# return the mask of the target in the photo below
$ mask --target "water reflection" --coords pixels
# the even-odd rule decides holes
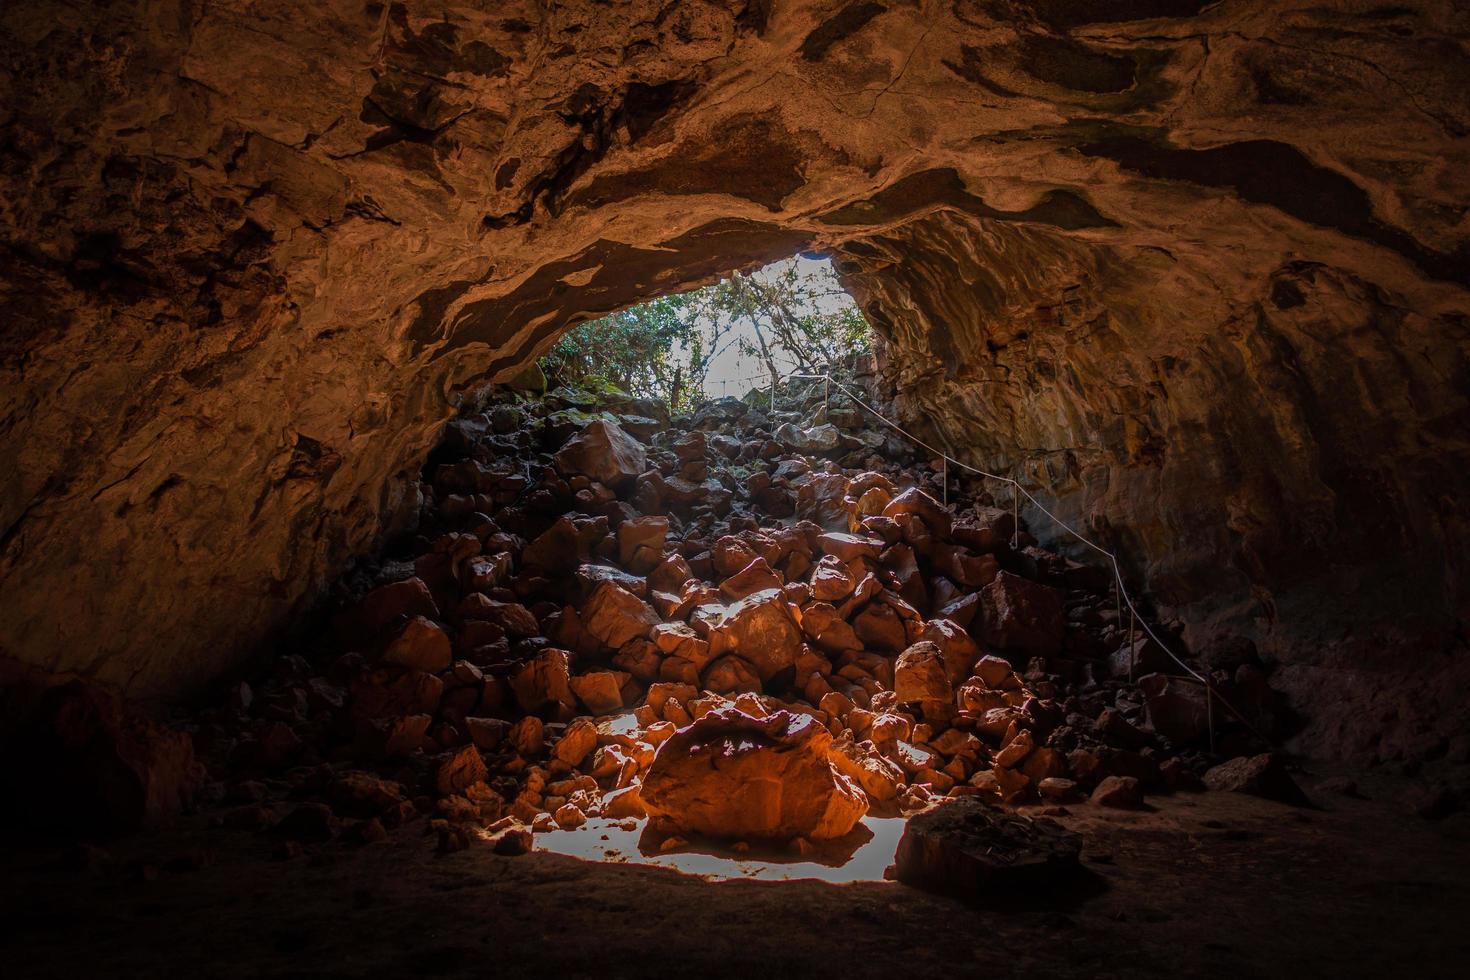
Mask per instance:
[[[846,838],[817,845],[810,853],[799,855],[786,851],[760,848],[753,844],[743,853],[711,842],[690,842],[662,851],[665,841],[647,830],[647,820],[593,819],[575,830],[536,835],[537,850],[605,863],[647,864],[714,879],[781,880],[816,879],[833,882],[883,881],[885,869],[891,864],[905,823],[903,817],[867,817]]]

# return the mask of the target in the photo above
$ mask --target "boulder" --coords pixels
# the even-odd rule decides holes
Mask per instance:
[[[131,711],[119,697],[85,681],[74,681],[43,693],[32,725],[12,739],[3,756],[11,788],[11,814],[52,832],[59,828],[101,834],[133,830],[162,823],[188,805],[204,780],[204,770],[195,760],[192,739],[187,733],[171,730]]]
[[[467,745],[441,758],[435,770],[435,788],[442,795],[463,795],[471,785],[485,781],[489,774],[477,747],[473,745]]]
[[[765,558],[756,556],[743,568],[723,581],[720,586],[720,593],[730,600],[739,600],[759,591],[770,589],[780,589],[784,582],[770,567]]]
[[[555,469],[564,476],[579,474],[614,488],[629,484],[648,468],[646,454],[642,445],[617,425],[605,420],[599,419],[588,423],[554,455]]]
[[[839,615],[837,609],[827,602],[813,602],[802,609],[800,615],[801,630],[814,645],[829,653],[839,653],[849,650],[861,650],[863,645],[852,626]]]
[[[574,703],[574,696],[570,684],[569,658],[566,651],[547,648],[519,667],[511,677],[510,683],[517,701],[524,711],[533,712],[549,704],[555,703],[570,705]]]
[[[788,421],[777,427],[773,435],[777,442],[790,451],[800,453],[827,453],[837,448],[840,441],[840,434],[836,427],[828,423],[808,428],[802,428]]]
[[[1211,790],[1244,793],[1296,806],[1312,806],[1311,802],[1287,772],[1280,758],[1274,754],[1268,753],[1249,757],[1240,757],[1209,769],[1204,776],[1205,785]]]
[[[1056,590],[1002,570],[981,592],[982,623],[981,639],[985,644],[1009,651],[1034,656],[1051,656],[1060,651],[1066,628],[1061,594]]]
[[[662,743],[642,783],[641,796],[646,810],[665,830],[720,839],[749,840],[831,839],[846,836],[868,810],[867,795],[833,764],[831,734],[812,717],[779,710],[763,720],[732,707],[712,710]]]
[[[881,539],[843,532],[828,532],[820,535],[818,539],[819,548],[843,562],[847,562],[859,557],[866,557],[877,561],[884,545]]]
[[[1138,779],[1130,776],[1111,775],[1103,779],[1092,792],[1090,802],[1094,805],[1123,809],[1140,809],[1143,804],[1142,788]]]
[[[978,798],[971,796],[948,800],[909,819],[895,856],[895,872],[898,880],[919,887],[965,897],[993,894],[1004,899],[1021,890],[1049,886],[1079,871],[1082,837],[1047,819],[1006,812]]]
[[[565,574],[576,568],[580,559],[580,543],[577,528],[567,517],[561,517],[546,530],[526,545],[522,552],[522,564],[554,574]]]
[[[441,627],[425,617],[416,615],[407,621],[387,647],[380,660],[382,664],[402,666],[431,673],[437,673],[449,668],[452,656],[450,640]]]
[[[801,651],[802,633],[788,611],[784,597],[779,589],[766,589],[754,593],[728,606],[713,630],[711,645],[716,652],[734,653],[753,667],[762,681],[767,681],[792,666]]]
[[[1151,674],[1138,679],[1138,685],[1145,698],[1145,709],[1148,722],[1155,732],[1177,742],[1188,741],[1206,737],[1209,731],[1210,715],[1207,691],[1203,685],[1162,674]]]
[[[853,591],[856,581],[845,563],[830,554],[822,557],[813,568],[810,580],[813,599],[825,602],[839,602],[847,598]]]
[[[619,563],[634,574],[647,574],[659,564],[663,557],[663,551],[669,525],[668,517],[661,515],[650,515],[623,521],[617,528]]]
[[[1108,662],[1110,674],[1115,677],[1126,677],[1140,678],[1147,674],[1166,671],[1175,666],[1173,661],[1161,646],[1148,636],[1140,636],[1130,644],[1126,643],[1110,654]]]
[[[922,641],[908,647],[897,659],[894,670],[894,690],[899,703],[930,702],[949,702],[953,697],[953,690],[944,656],[939,647],[934,642]]]
[[[882,509],[882,516],[896,519],[900,514],[912,514],[920,518],[936,538],[945,539],[950,536],[953,519],[947,508],[924,491],[917,488],[910,488],[898,494]]]
[[[552,757],[573,767],[579,766],[598,745],[598,733],[596,725],[588,718],[578,718],[569,725],[562,736],[554,745],[552,751]]]
[[[968,632],[953,620],[938,618],[927,621],[924,625],[921,634],[922,639],[934,643],[942,653],[950,681],[954,685],[959,685],[967,679],[981,657],[981,651]]]
[[[569,685],[579,701],[594,715],[609,714],[623,708],[622,686],[629,678],[630,674],[620,671],[596,671],[570,678]]]
[[[585,630],[607,647],[620,648],[632,640],[647,638],[652,628],[661,621],[654,608],[614,581],[602,581],[594,590],[581,612]]]

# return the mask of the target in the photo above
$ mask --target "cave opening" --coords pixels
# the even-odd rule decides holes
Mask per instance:
[[[1459,975],[1470,886],[1470,548],[1470,188],[1464,4],[831,0],[79,4],[14,0],[0,14],[0,771],[7,774],[0,903],[7,975],[528,975],[1008,973],[1025,964],[1054,976]]]

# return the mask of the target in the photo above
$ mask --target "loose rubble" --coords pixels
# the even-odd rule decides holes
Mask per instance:
[[[954,481],[943,505],[938,469],[851,409],[823,406],[815,387],[772,414],[726,398],[676,420],[651,401],[557,390],[540,399],[502,402],[452,423],[425,469],[418,530],[341,581],[331,627],[312,650],[280,659],[262,682],[240,686],[203,719],[196,737],[213,779],[204,790],[222,825],[275,830],[287,840],[374,839],[421,816],[443,851],[490,839],[498,853],[522,853],[533,845],[523,830],[573,829],[594,818],[643,819],[661,836],[806,844],[849,834],[864,814],[912,815],[947,797],[994,805],[1075,801],[1138,807],[1145,794],[1198,786],[1209,765],[1192,689],[1120,620],[1107,574],[1044,549],[980,483]],[[1222,692],[1247,683],[1250,705],[1272,703],[1260,674],[1215,678]],[[1238,731],[1220,733],[1246,750],[1263,750]]]

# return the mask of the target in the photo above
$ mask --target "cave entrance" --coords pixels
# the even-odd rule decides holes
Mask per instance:
[[[793,375],[839,372],[849,376],[856,361],[872,351],[871,327],[841,283],[827,255],[800,253],[749,272],[737,272],[692,291],[661,296],[570,329],[539,362],[551,387],[618,389],[636,397],[655,399],[675,412],[692,409],[709,400],[749,395],[754,389],[770,389]]]

